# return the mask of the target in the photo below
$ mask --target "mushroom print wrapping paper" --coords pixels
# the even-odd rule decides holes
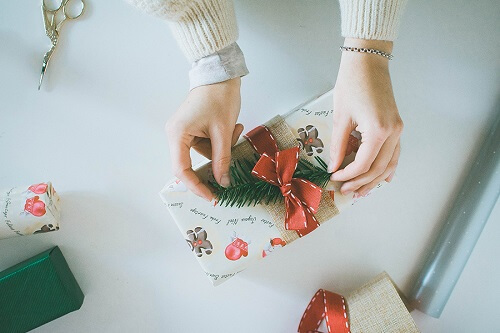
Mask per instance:
[[[188,191],[185,185],[179,179],[173,179],[161,190],[160,195],[178,226],[186,242],[187,248],[191,250],[213,285],[218,285],[240,272],[253,263],[270,255],[302,236],[299,231],[285,230],[284,208],[269,207],[264,204],[245,206],[238,208],[210,203]],[[293,109],[281,117],[276,117],[265,124],[276,140],[279,150],[296,146],[300,148],[300,158],[306,159],[316,165],[320,165],[313,157],[318,156],[325,161],[329,161],[330,139],[332,131],[333,101],[333,90]],[[345,196],[338,192],[342,183],[330,181],[327,186],[323,189],[318,211],[315,215],[318,221],[318,227],[361,199],[352,194]],[[356,131],[351,134],[345,158],[341,168],[353,161],[360,143],[361,136]],[[205,182],[214,181],[209,162],[196,169],[198,176]],[[243,144],[251,147],[249,138],[242,138],[233,149],[233,160],[246,156],[248,153],[241,153]],[[372,192],[382,186],[385,181],[376,186]],[[284,206],[282,200],[278,205]]]
[[[45,182],[24,186],[5,189],[0,191],[0,239],[55,231],[59,229],[60,213],[60,199],[50,182]]]

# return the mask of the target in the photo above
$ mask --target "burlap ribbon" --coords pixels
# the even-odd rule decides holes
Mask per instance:
[[[284,118],[277,116],[264,124],[270,130],[274,137],[279,150],[283,150],[297,146],[297,142],[296,138],[291,131]],[[263,204],[266,209],[269,213],[273,221],[280,232],[282,238],[287,244],[299,238],[297,232],[285,229],[284,221],[285,217],[285,208],[281,200],[274,204]],[[334,202],[327,191],[323,191],[319,208],[315,215],[320,225],[337,215],[339,211]],[[233,159],[251,159],[256,153],[251,144],[246,139],[234,146],[232,150],[232,155]],[[301,150],[299,154],[302,159],[311,159]]]

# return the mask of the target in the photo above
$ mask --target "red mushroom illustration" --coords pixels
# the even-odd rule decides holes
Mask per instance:
[[[24,208],[25,212],[30,213],[35,216],[40,217],[44,215],[46,213],[45,204],[43,201],[39,200],[39,196],[34,196],[34,197],[26,199],[25,207]]]
[[[36,194],[42,194],[46,192],[48,187],[49,186],[45,183],[38,183],[40,184],[35,184],[30,186],[28,189],[28,191],[30,191]]]

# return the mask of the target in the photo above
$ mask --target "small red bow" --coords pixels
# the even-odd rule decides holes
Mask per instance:
[[[263,153],[253,169],[252,174],[265,181],[279,187],[285,199],[285,228],[288,230],[296,230],[301,236],[315,229],[319,224],[314,215],[317,212],[321,198],[322,189],[315,184],[307,180],[299,178],[292,178],[297,166],[299,158],[299,147],[294,147],[281,151],[275,152],[275,158],[270,157],[267,153]],[[301,230],[307,232],[300,233]]]

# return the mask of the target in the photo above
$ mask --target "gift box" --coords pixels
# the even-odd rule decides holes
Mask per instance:
[[[341,295],[321,289],[315,294],[306,308],[297,329],[299,333],[311,332],[364,333],[402,332],[409,333],[418,333],[419,331],[390,277],[386,272],[382,272],[372,280],[345,297]]]
[[[54,247],[5,270],[0,273],[0,331],[6,333],[25,332],[35,328],[75,310],[79,309],[83,303],[84,296],[63,255],[58,247]]]
[[[353,194],[345,196],[338,192],[342,183],[329,181],[324,189],[304,179],[292,178],[293,168],[305,161],[314,167],[326,169],[324,161],[329,161],[330,141],[333,119],[333,90],[293,109],[284,115],[275,117],[266,123],[251,131],[232,148],[233,167],[249,160],[260,158],[252,171],[252,175],[261,180],[266,180],[276,185],[283,183],[279,190],[283,195],[281,200],[271,202],[263,201],[258,204],[226,206],[223,201],[215,205],[191,193],[181,181],[174,179],[163,188],[160,195],[177,224],[187,243],[213,285],[217,285],[228,279],[258,260],[262,259],[310,232],[337,215],[360,199]],[[351,132],[345,158],[341,168],[354,160],[361,138],[359,132]],[[206,163],[194,170],[204,183],[215,184],[210,163]],[[280,179],[270,179],[277,176],[275,163],[280,163]],[[382,187],[382,182],[375,187]]]
[[[59,230],[60,212],[60,199],[50,182],[45,183],[40,183],[29,186],[17,187],[0,190],[0,239],[18,236],[22,236]]]

